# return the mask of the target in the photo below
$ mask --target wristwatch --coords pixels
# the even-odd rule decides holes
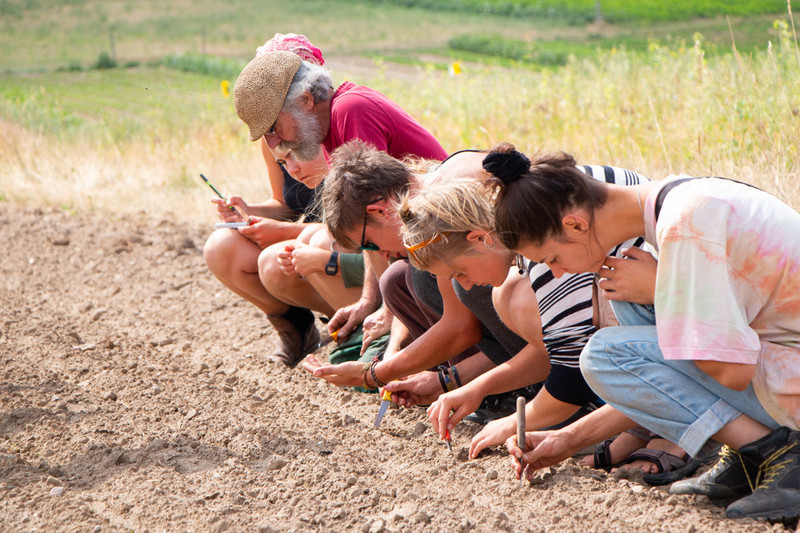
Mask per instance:
[[[338,252],[333,250],[325,267],[325,273],[328,275],[333,276],[337,274],[339,268],[338,261]]]

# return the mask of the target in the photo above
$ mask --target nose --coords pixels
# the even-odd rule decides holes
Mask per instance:
[[[552,272],[555,278],[559,278],[566,273],[566,269],[556,264],[547,263]]]
[[[300,171],[299,165],[296,160],[290,158],[285,160],[284,165],[285,169],[287,170],[292,177],[297,178],[299,177],[299,169]]]
[[[474,283],[467,279],[457,279],[458,283],[461,285],[464,290],[469,291],[474,285]]]
[[[265,135],[264,138],[266,142],[271,149],[273,149],[283,140],[277,135]]]

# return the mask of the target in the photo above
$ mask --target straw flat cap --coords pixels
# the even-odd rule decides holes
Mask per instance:
[[[277,51],[263,54],[254,58],[244,67],[235,84],[234,91],[234,102],[237,114],[242,121],[250,128],[250,141],[256,141],[266,134],[276,121],[283,106],[290,85],[302,62],[297,54],[286,51]]]

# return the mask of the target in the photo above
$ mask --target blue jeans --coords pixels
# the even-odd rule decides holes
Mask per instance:
[[[581,369],[588,384],[599,396],[635,422],[677,444],[692,456],[697,456],[712,436],[743,413],[772,429],[780,427],[762,408],[751,386],[743,391],[736,391],[723,386],[696,366],[693,361],[665,360],[659,348],[653,308],[625,302],[611,302],[621,326],[604,328],[595,333],[583,350],[581,357]]]

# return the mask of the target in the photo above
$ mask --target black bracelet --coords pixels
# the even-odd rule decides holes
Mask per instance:
[[[452,376],[457,386],[457,387],[461,387],[462,383],[456,367],[457,366],[453,365],[449,369]]]
[[[444,365],[440,365],[438,372],[439,378],[444,392],[448,392],[454,390],[456,387],[451,378],[448,371],[448,367]]]
[[[372,360],[370,367],[370,372],[374,382],[378,388],[384,387],[387,383],[382,382],[377,378],[376,371],[376,367],[380,360],[376,355]]]
[[[438,375],[440,383],[444,392],[448,392],[447,386],[446,383],[444,376],[444,368],[440,366],[438,369]]]

